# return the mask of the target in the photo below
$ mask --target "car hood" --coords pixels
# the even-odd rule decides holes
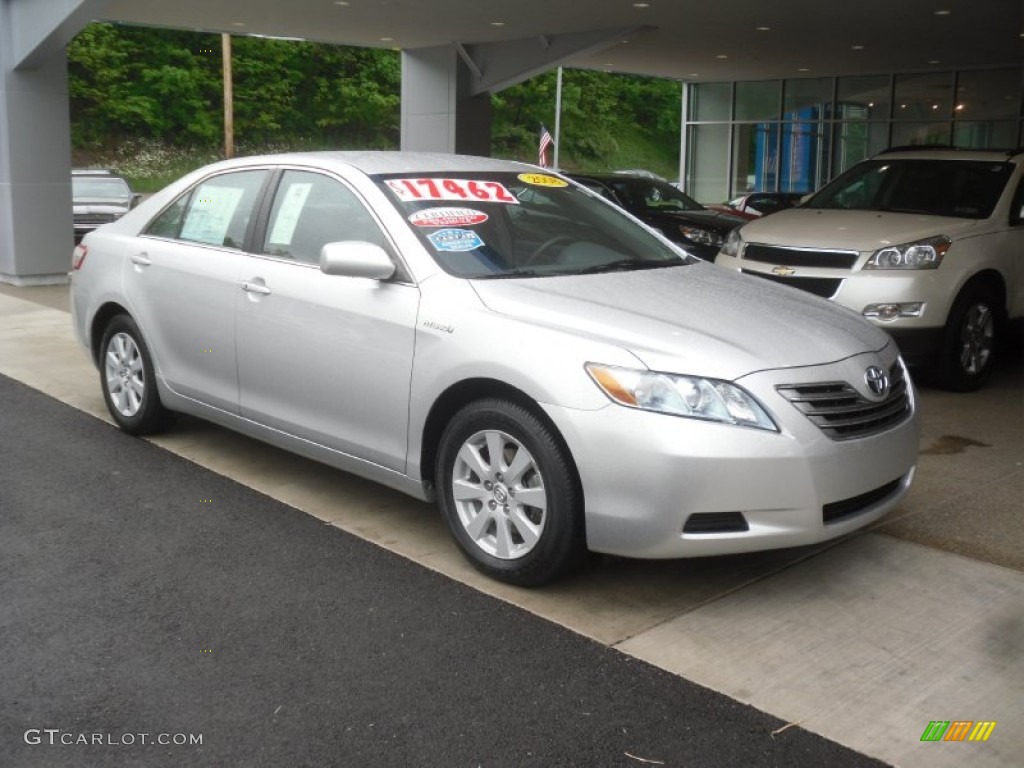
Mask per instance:
[[[649,219],[664,222],[674,222],[680,224],[694,224],[712,229],[723,234],[740,225],[746,223],[748,219],[732,214],[721,211],[709,210],[701,211],[648,211],[646,215]]]
[[[484,304],[493,311],[529,322],[587,337],[627,349],[651,369],[735,380],[754,371],[831,363],[864,352],[881,350],[890,342],[887,336],[850,311],[800,291],[738,274],[704,263],[630,272],[523,279],[477,280],[471,283]]]
[[[967,235],[978,226],[978,221],[926,215],[872,211],[808,209],[801,208],[781,211],[768,217],[747,223],[740,233],[746,242],[814,248],[824,248],[863,251],[874,251],[885,246],[902,244],[938,235],[945,235],[953,239]]]

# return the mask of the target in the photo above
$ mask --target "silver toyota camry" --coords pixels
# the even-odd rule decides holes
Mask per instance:
[[[548,171],[512,162],[434,154],[337,152],[254,157],[217,163],[192,173],[86,237],[73,254],[73,320],[76,334],[99,368],[101,389],[114,421],[129,434],[150,434],[170,426],[175,413],[190,413],[437,504],[462,552],[482,571],[511,584],[538,585],[569,572],[586,550],[640,558],[691,557],[805,545],[843,535],[876,520],[905,496],[915,471],[919,428],[915,392],[896,347],[887,336],[851,312],[807,294],[730,272],[698,260],[587,189]]]

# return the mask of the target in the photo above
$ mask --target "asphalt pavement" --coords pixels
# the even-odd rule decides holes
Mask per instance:
[[[0,767],[125,766],[770,766],[870,766],[884,764],[617,651],[407,560],[76,410],[5,376],[0,380]]]

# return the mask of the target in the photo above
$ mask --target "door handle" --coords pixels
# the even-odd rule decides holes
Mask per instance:
[[[149,266],[153,263],[148,257],[148,255],[144,252],[135,254],[130,257],[131,262],[138,266]]]
[[[242,285],[242,289],[247,292],[262,295],[267,295],[271,294],[271,290],[263,283],[261,279],[257,278],[261,282],[249,281],[243,281]]]

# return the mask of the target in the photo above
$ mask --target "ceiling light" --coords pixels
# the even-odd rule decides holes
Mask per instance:
[[[392,37],[381,37],[380,36],[379,41],[384,42],[391,42],[395,39]]]
[[[946,16],[951,15],[952,11],[951,10],[947,10],[943,9],[945,10],[936,10],[933,15],[940,16]]]
[[[633,2],[632,7],[640,9],[647,8],[651,5],[649,3],[641,2]]]
[[[348,6],[351,4],[346,0],[334,0],[333,4],[336,6]]]
[[[243,22],[232,22],[232,26],[237,27],[243,27],[247,25]]]
[[[961,111],[965,108],[965,104],[957,104],[955,108],[956,111]]]
[[[771,30],[771,28],[767,26],[757,26],[759,27],[755,27],[756,31],[762,31],[762,32]]]
[[[856,44],[851,46],[852,51],[853,50],[862,50],[866,47],[865,46],[861,44]]]
[[[803,67],[798,69],[799,72],[806,72],[810,71],[809,68],[805,67]]]
[[[728,59],[728,56],[724,54],[720,54],[716,56],[717,59],[722,60]]]
[[[499,21],[490,22],[490,25],[496,27],[501,27],[505,26],[505,22]]]
[[[701,75],[698,73],[691,73],[687,76],[695,78],[699,78]]]

